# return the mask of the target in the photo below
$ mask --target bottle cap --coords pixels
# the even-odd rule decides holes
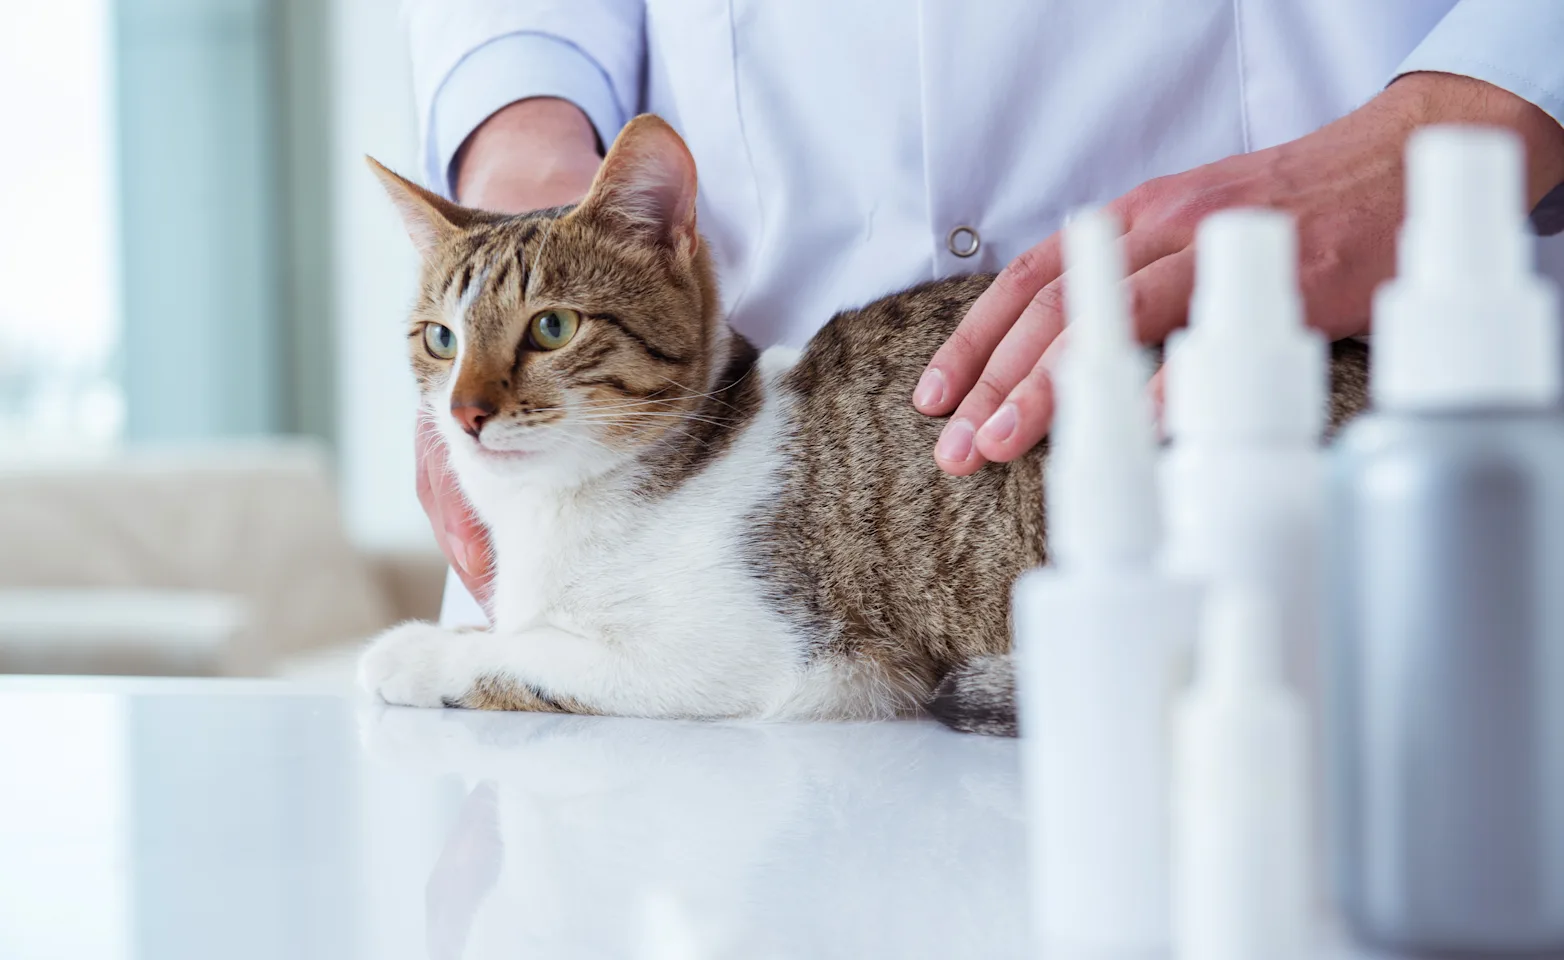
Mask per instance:
[[[1326,347],[1322,336],[1305,326],[1297,282],[1297,245],[1295,224],[1288,214],[1260,209],[1235,209],[1209,215],[1197,229],[1197,272],[1188,330],[1173,339],[1169,353],[1165,414],[1168,433],[1176,442],[1316,442],[1323,427],[1326,407]]]
[[[1397,277],[1380,288],[1374,302],[1374,366],[1371,388],[1377,406],[1401,410],[1500,407],[1545,407],[1556,403],[1561,393],[1561,349],[1555,286],[1533,271],[1533,246],[1526,210],[1524,152],[1518,137],[1506,131],[1479,127],[1433,126],[1416,131],[1409,141],[1406,166],[1407,214],[1400,235]]]

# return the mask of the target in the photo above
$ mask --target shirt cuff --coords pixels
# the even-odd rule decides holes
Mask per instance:
[[[1397,75],[1420,71],[1445,72],[1473,77],[1498,86],[1536,105],[1564,125],[1564,19],[1564,4],[1553,0],[1461,0],[1399,66]]]
[[[447,197],[454,198],[453,160],[468,136],[490,116],[511,103],[534,97],[557,97],[571,102],[586,114],[602,144],[609,145],[627,121],[615,97],[608,76],[594,60],[570,42],[545,33],[521,32],[498,37],[469,52],[443,80],[433,99],[430,109],[425,157],[427,183]]]
[[[1490,83],[1534,104],[1564,126],[1564,38],[1564,3],[1559,0],[1461,0],[1399,66],[1395,76],[1416,72],[1440,72],[1467,76]],[[1564,230],[1564,187],[1548,194],[1533,213],[1533,226],[1545,236]]]

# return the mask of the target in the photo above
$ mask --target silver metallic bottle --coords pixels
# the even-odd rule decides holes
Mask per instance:
[[[1564,951],[1564,418],[1559,411],[1563,360],[1555,290],[1532,270],[1521,147],[1508,133],[1470,128],[1431,128],[1415,134],[1408,152],[1408,217],[1401,233],[1399,274],[1375,298],[1373,412],[1347,428],[1333,451],[1329,564],[1332,602],[1328,662],[1335,869],[1345,910],[1361,936],[1389,946],[1489,957],[1514,952]]]

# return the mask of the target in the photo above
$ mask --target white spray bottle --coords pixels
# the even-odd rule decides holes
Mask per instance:
[[[1322,542],[1325,523],[1325,456],[1320,444],[1327,404],[1327,346],[1322,335],[1306,326],[1298,287],[1296,226],[1291,216],[1271,210],[1238,209],[1215,213],[1200,224],[1197,235],[1197,276],[1188,329],[1173,340],[1167,368],[1166,422],[1171,442],[1162,464],[1163,504],[1168,519],[1167,562],[1170,570],[1214,589],[1240,585],[1260,591],[1273,609],[1282,683],[1301,697],[1308,720],[1309,744],[1323,743],[1318,672],[1322,635]],[[1305,755],[1309,850],[1319,848],[1325,834],[1323,765],[1312,752]],[[1324,902],[1326,887],[1322,858],[1310,859],[1310,885],[1317,901]]]
[[[1324,456],[1320,443],[1326,410],[1327,348],[1323,336],[1305,326],[1298,287],[1296,228],[1291,216],[1275,211],[1241,209],[1218,212],[1201,222],[1197,235],[1197,273],[1189,327],[1171,340],[1167,370],[1166,425],[1171,444],[1162,464],[1163,503],[1168,533],[1166,557],[1170,570],[1201,582],[1246,582],[1265,588],[1278,606],[1286,678],[1306,700],[1314,701],[1321,632],[1321,548],[1325,493]]]
[[[1267,590],[1242,583],[1209,587],[1197,653],[1197,676],[1177,708],[1174,782],[1174,888],[1176,957],[1181,960],[1303,960],[1311,954],[1307,719],[1300,701],[1285,685],[1280,611]]]
[[[1174,775],[1174,887],[1176,952],[1180,960],[1297,960],[1309,944],[1311,767],[1307,715],[1288,678],[1310,686],[1319,642],[1319,557],[1325,488],[1319,439],[1325,411],[1325,343],[1304,325],[1296,281],[1296,231],[1290,216],[1269,211],[1235,210],[1212,215],[1199,227],[1197,284],[1189,329],[1169,359],[1167,417],[1173,442],[1163,472],[1165,503],[1170,515],[1169,565],[1207,588],[1193,683],[1179,703]]]
[[[1194,586],[1164,576],[1158,563],[1161,541],[1155,480],[1156,447],[1151,410],[1145,391],[1149,365],[1132,338],[1117,225],[1106,212],[1079,213],[1065,229],[1065,290],[1072,338],[1055,380],[1056,413],[1045,489],[1049,530],[1049,566],[1025,573],[1015,584],[1013,613],[1033,872],[1033,915],[1041,939],[1051,948],[1090,952],[1165,950],[1170,941],[1168,716],[1182,663],[1193,642],[1199,595]]]

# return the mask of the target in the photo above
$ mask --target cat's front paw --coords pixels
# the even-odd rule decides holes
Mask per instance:
[[[422,622],[409,622],[391,628],[372,641],[360,658],[358,676],[360,686],[371,695],[389,704],[424,707],[440,707],[464,694],[470,685],[457,675],[458,650],[468,638],[464,634]]]

